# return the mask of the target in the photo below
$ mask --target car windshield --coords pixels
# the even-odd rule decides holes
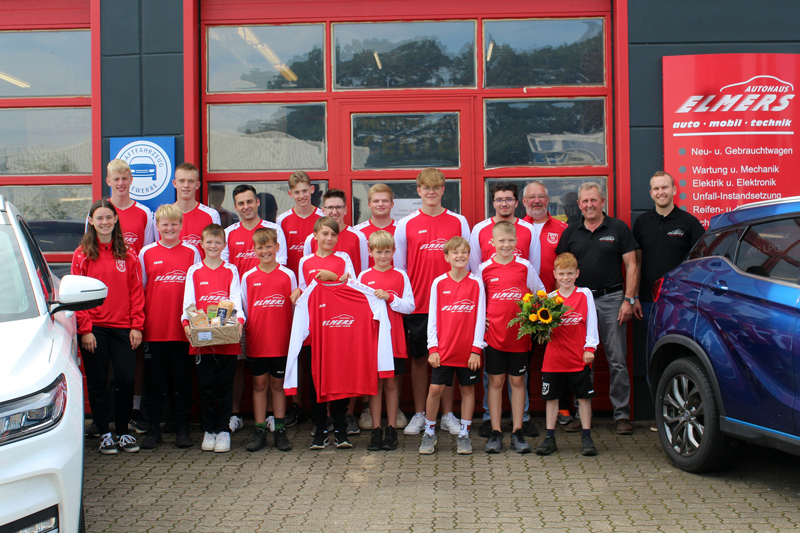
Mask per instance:
[[[32,318],[38,315],[34,294],[16,236],[11,226],[7,225],[0,225],[0,265],[3,265],[3,272],[0,276],[0,322],[6,322]]]

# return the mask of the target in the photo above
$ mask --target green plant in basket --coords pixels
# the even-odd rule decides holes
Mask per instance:
[[[526,335],[533,335],[538,343],[541,344],[549,341],[552,330],[560,325],[562,317],[571,308],[563,303],[563,299],[554,292],[549,296],[544,290],[540,290],[535,294],[528,293],[517,303],[519,310],[515,318],[510,321],[507,327],[519,326],[518,339]]]

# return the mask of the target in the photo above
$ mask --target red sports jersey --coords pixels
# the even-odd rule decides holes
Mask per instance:
[[[182,241],[195,247],[200,253],[201,259],[205,259],[205,253],[201,246],[202,238],[202,230],[210,224],[220,224],[220,215],[216,210],[201,203],[199,203],[193,210],[183,214],[183,221],[180,236]]]
[[[299,352],[305,338],[311,335],[311,370],[319,403],[363,395],[376,395],[378,390],[378,378],[391,378],[394,374],[392,355],[390,323],[385,302],[375,297],[371,289],[349,278],[348,283],[313,283],[297,302],[292,330],[284,384],[286,395],[297,394],[297,372]]]
[[[477,224],[473,229],[470,236],[470,270],[477,273],[481,264],[495,256],[496,248],[491,244],[492,234],[495,222],[492,217]],[[515,256],[528,260],[538,274],[540,266],[540,254],[538,240],[533,238],[534,232],[533,226],[518,218],[515,223],[517,243],[515,249]]]
[[[148,342],[187,341],[181,322],[175,318],[183,314],[182,302],[187,271],[192,265],[201,261],[198,249],[183,242],[171,248],[164,246],[159,242],[145,246],[139,254],[145,298],[145,316],[143,340]]]
[[[299,287],[305,291],[311,284],[316,274],[321,270],[328,270],[339,276],[343,275],[345,272],[349,273],[351,278],[356,278],[350,256],[343,252],[336,252],[325,257],[321,257],[315,253],[304,256],[301,260],[299,266]]]
[[[569,297],[564,297],[564,303],[572,309],[563,315],[561,324],[551,331],[551,339],[546,348],[541,372],[581,372],[584,368],[583,355],[584,351],[594,352],[599,342],[595,305],[591,291],[586,288],[577,287]]]
[[[371,268],[359,274],[358,281],[374,290],[381,289],[389,293],[391,297],[388,301],[390,322],[392,330],[392,337],[393,357],[398,358],[407,358],[407,354],[405,332],[402,315],[412,313],[415,307],[413,294],[408,276],[404,271],[392,268],[384,272]]]
[[[355,226],[355,229],[363,233],[367,241],[367,248],[370,235],[376,231],[383,230],[388,232],[393,236],[394,236],[397,224],[394,220],[388,226],[381,228],[374,225],[371,220],[371,219]],[[368,268],[372,268],[374,265],[374,259],[368,255]]]
[[[451,267],[445,260],[443,250],[444,245],[451,237],[460,236],[469,240],[469,226],[465,217],[447,210],[435,217],[424,214],[420,209],[398,221],[395,233],[396,251],[393,260],[396,267],[407,272],[411,283],[416,305],[415,314],[428,313],[431,285],[435,278],[450,271]]]
[[[245,274],[242,279],[242,305],[247,314],[247,357],[287,357],[292,322],[293,306],[290,298],[291,294],[297,287],[296,275],[286,267],[280,265],[268,274],[256,266]]]
[[[299,274],[299,263],[304,255],[304,245],[306,237],[313,232],[313,228],[316,221],[325,214],[318,208],[305,218],[298,216],[293,208],[279,215],[276,222],[281,228],[283,232],[287,243],[288,249],[287,267],[296,274]]]
[[[448,272],[436,278],[433,282],[430,294],[427,342],[429,353],[439,352],[441,365],[456,367],[467,367],[471,353],[479,354],[486,345],[484,339],[486,314],[484,286],[480,278],[472,273],[460,281],[454,281]]]
[[[486,313],[489,324],[485,338],[488,345],[498,350],[506,352],[528,352],[531,348],[531,335],[525,335],[518,340],[519,324],[509,329],[508,324],[516,315],[519,310],[518,303],[526,293],[533,293],[544,288],[532,265],[524,259],[515,257],[513,261],[505,265],[497,262],[495,257],[479,265],[479,271],[487,294]]]
[[[225,232],[227,244],[221,255],[222,259],[236,266],[238,273],[242,275],[260,263],[255,253],[253,239],[253,233],[261,227],[274,229],[277,233],[279,248],[276,259],[279,264],[286,265],[287,261],[287,247],[284,235],[280,227],[276,224],[262,219],[251,231],[247,229],[238,222],[226,228]]]
[[[144,294],[142,286],[140,266],[136,255],[129,249],[125,260],[119,260],[114,257],[111,248],[111,244],[98,243],[99,253],[97,261],[89,259],[80,247],[74,252],[70,274],[86,276],[100,280],[108,287],[108,295],[101,306],[85,311],[77,311],[76,315],[79,335],[91,333],[93,325],[109,328],[144,330]]]
[[[567,227],[566,223],[558,219],[554,218],[548,214],[547,221],[541,226],[533,222],[530,216],[527,216],[523,219],[533,225],[540,244],[540,255],[541,253],[540,267],[537,271],[547,291],[551,292],[556,289],[556,285],[553,270],[554,261],[557,256],[556,249],[562,234]]]
[[[354,267],[359,272],[366,270],[368,262],[368,249],[366,239],[362,233],[349,225],[345,230],[341,231],[338,236],[338,240],[334,250],[343,252],[349,255]],[[304,254],[308,255],[317,251],[317,243],[312,233],[307,236],[304,245]]]
[[[115,206],[125,241],[129,249],[138,256],[139,253],[143,247],[156,241],[156,231],[152,211],[144,205],[134,201],[130,207],[123,209]],[[88,231],[88,215],[85,228]]]
[[[210,268],[201,262],[191,266],[187,272],[183,302],[183,326],[189,325],[189,317],[185,310],[192,302],[200,310],[207,311],[208,304],[217,303],[223,300],[233,301],[239,322],[244,324],[246,316],[242,308],[239,274],[235,266],[229,263],[224,263],[215,269]],[[196,348],[192,347],[190,351],[194,354],[201,353],[213,353],[227,355],[239,355],[241,345],[237,344],[221,345]]]

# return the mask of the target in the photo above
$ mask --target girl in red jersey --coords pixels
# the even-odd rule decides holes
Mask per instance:
[[[76,312],[82,358],[87,380],[89,400],[94,420],[102,437],[99,451],[103,454],[116,454],[119,449],[128,452],[137,452],[139,447],[135,439],[127,433],[132,411],[136,350],[141,343],[144,320],[144,297],[139,262],[135,254],[127,250],[115,206],[107,200],[99,200],[91,206],[87,231],[73,257],[71,274],[96,278],[108,286],[108,295],[102,306],[86,311]],[[111,416],[109,408],[108,379],[109,362],[113,368],[115,389],[114,420],[118,437],[115,442],[109,427]]]

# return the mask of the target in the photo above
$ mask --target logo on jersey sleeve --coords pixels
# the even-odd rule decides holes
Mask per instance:
[[[475,303],[468,299],[464,299],[456,303],[444,306],[440,309],[443,311],[457,313],[469,313],[473,311],[476,305]]]
[[[206,302],[213,303],[221,301],[228,298],[228,294],[227,291],[216,291],[206,295],[201,296],[198,301],[201,302]]]
[[[126,272],[126,264],[125,260],[116,260],[116,267],[118,271],[123,273]]]
[[[434,251],[443,252],[444,245],[448,240],[444,238],[440,238],[432,241],[428,243],[423,244],[418,248],[423,251]]]
[[[524,294],[522,290],[516,287],[511,287],[506,289],[499,291],[491,295],[490,298],[494,300],[509,301],[518,301],[522,299]]]
[[[342,314],[332,319],[322,321],[322,326],[336,328],[346,327],[350,327],[354,322],[354,318],[351,316],[346,314]]]
[[[160,275],[155,278],[155,282],[176,283],[184,283],[186,279],[186,273],[180,270],[175,270],[164,275]]]
[[[547,242],[554,245],[558,243],[559,239],[559,234],[557,233],[548,232],[547,237]]]
[[[184,243],[189,244],[198,248],[200,247],[202,241],[201,237],[195,234],[191,234],[183,237],[182,240]]]
[[[284,307],[286,301],[285,297],[281,294],[275,294],[255,301],[253,304],[254,307],[275,308],[280,307]]]
[[[138,240],[138,235],[132,232],[123,232],[124,242],[125,240],[126,245],[131,245],[135,244]]]

